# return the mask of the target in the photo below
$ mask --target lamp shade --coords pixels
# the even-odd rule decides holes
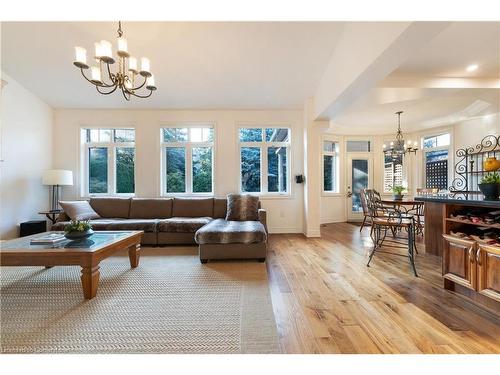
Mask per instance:
[[[43,172],[42,181],[43,185],[73,185],[73,175],[72,171],[68,170],[46,170]]]

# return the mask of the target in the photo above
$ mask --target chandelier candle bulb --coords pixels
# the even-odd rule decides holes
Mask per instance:
[[[119,37],[118,39],[117,37],[118,45],[117,54],[121,57],[128,57],[129,55],[128,51],[127,40],[123,37]]]
[[[86,49],[82,47],[75,47],[75,60],[74,65],[75,65],[80,68],[84,69],[88,69],[86,53]]]
[[[101,72],[99,67],[94,66],[92,67],[91,68],[91,81],[96,84],[102,83],[101,78]]]
[[[137,59],[134,57],[129,57],[128,61],[129,65],[129,71],[131,71],[135,73],[137,73]]]
[[[151,75],[150,70],[150,62],[148,58],[144,57],[142,57],[141,60],[141,69],[140,74],[143,76],[148,77]]]
[[[112,45],[109,41],[103,40],[102,39],[100,43],[101,49],[101,58],[104,62],[113,63],[114,63],[114,60],[112,56]]]
[[[96,59],[100,59],[102,56],[102,49],[101,44],[100,42],[96,42],[94,43],[95,49],[95,57]]]
[[[154,75],[152,75],[148,77],[146,81],[146,88],[153,91],[156,90],[155,82],[154,77]]]

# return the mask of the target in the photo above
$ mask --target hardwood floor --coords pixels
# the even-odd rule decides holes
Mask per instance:
[[[416,256],[416,264],[420,278],[415,278],[410,268],[407,257],[377,252],[368,269],[366,265],[366,254],[372,245],[368,227],[359,232],[359,227],[348,223],[339,223],[322,226],[322,238],[310,239],[298,234],[270,235],[268,269],[273,305],[283,353],[500,353],[500,316],[477,306],[465,298],[443,289],[440,258],[425,253],[422,244],[418,245],[420,254]],[[385,247],[381,250],[404,255],[405,250]]]

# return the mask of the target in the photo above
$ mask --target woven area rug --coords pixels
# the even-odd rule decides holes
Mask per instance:
[[[254,262],[212,262],[204,265],[200,264],[194,248],[143,248],[139,267],[131,270],[127,254],[112,257],[101,262],[101,275],[97,296],[91,300],[83,300],[79,267],[56,267],[49,269],[38,267],[0,267],[1,302],[0,331],[2,353],[279,353],[278,337],[272,307],[265,264]]]

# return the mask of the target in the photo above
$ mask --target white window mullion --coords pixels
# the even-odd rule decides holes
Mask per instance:
[[[262,144],[260,148],[261,152],[261,193],[268,193],[268,149],[267,145]]]
[[[188,145],[187,143],[185,150],[186,154],[185,159],[185,192],[189,194],[192,194],[193,190],[193,185],[192,187],[193,182],[192,171],[193,171],[192,164],[192,153],[193,147],[191,143],[189,143]]]

